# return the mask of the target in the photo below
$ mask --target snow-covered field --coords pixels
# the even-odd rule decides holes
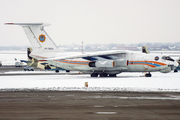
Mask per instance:
[[[180,90],[180,73],[175,73],[173,72],[165,74],[157,72],[151,74],[153,75],[153,76],[149,78],[147,77],[143,77],[143,73],[124,73],[120,74],[115,78],[108,77],[104,78],[91,78],[90,75],[32,75],[31,76],[32,72],[28,72],[31,73],[28,75],[22,76],[0,76],[0,89],[3,90],[7,90],[5,89],[12,90],[63,90],[67,91],[71,90],[86,91],[143,91],[174,91],[179,92]],[[22,72],[9,72],[10,74],[15,73],[13,74],[20,73],[24,73]],[[85,82],[88,82],[88,87],[85,87]],[[46,71],[41,71],[42,73],[49,73]],[[40,71],[37,72],[38,74]]]
[[[22,60],[27,60],[27,51],[17,51],[13,50],[11,51],[0,51],[0,60],[2,63],[2,65],[15,65],[15,62]]]

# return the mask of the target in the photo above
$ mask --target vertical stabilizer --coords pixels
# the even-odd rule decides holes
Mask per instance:
[[[28,47],[30,48],[27,48],[27,55],[29,63],[28,61],[27,65],[29,66],[36,67],[38,66],[38,60],[30,56],[31,52],[32,52],[32,48]]]
[[[34,50],[35,49],[42,49],[47,51],[51,51],[56,50],[58,49],[56,45],[49,36],[44,29],[44,26],[48,26],[51,24],[39,23],[6,23],[6,25],[18,25],[22,26],[31,44]]]
[[[27,48],[27,54],[28,60],[27,65],[30,66],[42,69],[45,69],[44,65],[40,64],[42,63],[40,62],[35,58],[31,57],[30,55],[32,51],[32,48],[28,47],[30,48]]]

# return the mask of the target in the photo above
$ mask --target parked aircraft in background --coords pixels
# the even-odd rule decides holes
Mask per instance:
[[[51,39],[47,33],[45,32],[44,27],[49,25],[51,24],[39,23],[6,23],[6,25],[18,25],[22,26],[27,36],[30,41],[33,48],[33,50],[29,56],[34,58],[40,61],[46,61],[48,64],[68,70],[80,71],[81,72],[91,74],[91,77],[108,77],[106,76],[114,77],[118,74],[122,72],[146,72],[145,76],[147,77],[151,77],[151,73],[149,72],[154,72],[158,71],[163,73],[167,73],[175,69],[178,65],[178,64],[175,60],[168,56],[153,54],[148,54],[131,51],[120,50],[110,51],[97,52],[88,54],[84,54],[82,53],[78,54],[66,52],[58,49],[56,45]]]
[[[36,58],[30,57],[30,53],[32,52],[32,48],[28,47],[30,48],[27,48],[27,53],[28,61],[24,60],[21,60],[21,62],[23,62],[27,63],[28,66],[30,66],[42,69],[49,70],[54,70],[55,72],[59,72],[59,70],[65,70],[65,69],[60,68],[49,64],[45,62],[47,61],[45,60],[37,60]],[[69,72],[69,70],[66,70],[67,71],[65,72]]]

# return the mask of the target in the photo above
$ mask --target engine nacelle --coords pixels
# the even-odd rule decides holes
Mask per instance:
[[[128,61],[123,59],[118,59],[120,60],[114,60],[100,61],[91,62],[89,63],[89,67],[124,67],[128,66]]]
[[[89,63],[89,67],[114,67],[114,60],[108,60],[106,61],[99,61],[91,62]]]
[[[115,62],[115,67],[124,67],[128,66],[129,62],[128,60],[121,59],[113,61]]]

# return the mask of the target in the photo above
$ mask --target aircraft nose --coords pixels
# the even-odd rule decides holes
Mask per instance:
[[[172,70],[176,69],[179,65],[177,61],[175,59],[174,64],[174,66]]]
[[[175,68],[176,67],[180,66],[179,65],[179,64],[176,60],[174,63]]]
[[[175,61],[171,64],[168,64],[168,67],[172,68],[170,69],[172,70],[176,69],[178,66],[179,65],[177,61],[173,60]]]

